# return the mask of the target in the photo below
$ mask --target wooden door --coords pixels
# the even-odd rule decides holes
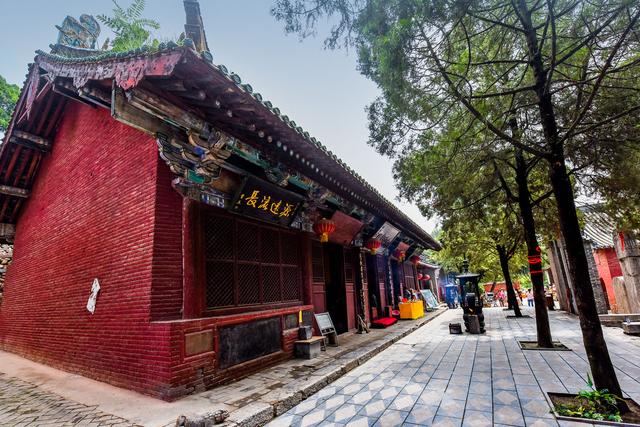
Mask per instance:
[[[349,330],[355,329],[357,324],[356,322],[357,304],[356,281],[355,265],[353,253],[350,249],[344,248],[344,271],[347,308],[347,322]]]
[[[324,264],[322,243],[313,240],[312,245],[312,303],[314,307],[314,311],[317,313],[322,313],[327,311],[326,296],[325,281]]]
[[[376,262],[377,284],[379,288],[379,293],[380,301],[382,312],[384,312],[384,307],[391,304],[391,302],[388,297],[390,294],[390,285],[388,285],[388,278],[387,263],[386,258],[382,255],[375,256]]]

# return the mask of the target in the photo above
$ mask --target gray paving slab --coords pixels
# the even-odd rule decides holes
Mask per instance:
[[[136,425],[122,418],[97,410],[95,406],[89,406],[67,400],[56,394],[45,391],[35,385],[17,378],[0,373],[0,425],[4,427],[33,426],[60,426],[65,425],[81,427],[104,427],[118,425],[132,427]]]
[[[524,351],[519,348],[517,340],[535,340],[535,322],[534,318],[518,319],[506,319],[508,313],[499,308],[485,311],[487,330],[485,335],[449,335],[448,322],[461,320],[461,310],[451,310],[397,342],[316,395],[332,396],[340,392],[340,386],[350,398],[339,404],[332,405],[332,412],[316,416],[317,426],[324,422],[339,422],[352,413],[354,408],[360,408],[345,424],[355,426],[463,426],[476,427],[493,426],[554,427],[575,425],[571,423],[556,421],[545,398],[545,391],[576,391],[585,387],[586,376],[589,369],[577,318],[562,312],[550,312],[550,318],[555,340],[560,340],[574,351],[567,352]],[[628,337],[611,328],[605,328],[605,336],[624,394],[640,397],[640,339]],[[303,402],[289,412],[294,413],[308,409]],[[283,426],[281,417],[274,419],[270,426]],[[526,308],[525,313],[534,316],[533,310]],[[343,408],[346,415],[335,416]],[[580,423],[578,427],[589,427],[588,423]]]

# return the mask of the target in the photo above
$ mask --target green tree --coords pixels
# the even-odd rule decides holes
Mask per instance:
[[[502,209],[505,203],[516,205],[518,210],[522,231],[527,248],[531,280],[534,284],[538,345],[547,349],[553,346],[545,299],[545,293],[542,271],[542,260],[534,211],[546,206],[550,195],[548,180],[542,171],[538,159],[533,158],[486,133],[482,125],[463,108],[456,108],[448,113],[455,118],[441,125],[438,130],[431,130],[421,139],[415,142],[411,150],[401,150],[397,155],[395,178],[402,196],[417,203],[426,216],[436,215],[446,220],[453,212],[465,209],[477,210],[491,200],[498,203],[495,209]],[[509,288],[511,282],[507,265],[515,250],[508,243],[496,246],[508,288],[510,307],[515,307],[515,294]],[[543,229],[556,222],[543,215]],[[512,133],[517,133],[516,124],[512,122]],[[475,224],[465,224],[466,227],[473,228]]]
[[[640,198],[640,149],[639,144],[621,144],[618,148],[605,159],[600,161],[605,164],[601,167],[596,166],[589,172],[587,187],[597,192],[604,201],[604,211],[614,218],[619,229],[628,232],[640,231],[640,206],[638,202]]]
[[[97,17],[102,23],[112,30],[115,35],[112,41],[106,40],[105,47],[111,46],[111,50],[119,52],[133,50],[148,44],[155,46],[160,43],[155,39],[150,40],[150,30],[157,30],[161,27],[157,21],[143,17],[143,13],[145,8],[145,0],[133,0],[132,4],[126,9],[122,7],[114,0],[113,1],[115,6],[113,10],[113,16],[101,15]]]
[[[481,203],[477,203],[474,209],[459,210],[453,213],[443,220],[443,230],[438,237],[443,244],[443,250],[432,254],[433,259],[450,271],[461,271],[461,265],[464,258],[468,259],[474,271],[481,273],[484,280],[496,281],[500,278],[504,279],[506,285],[509,305],[514,311],[517,318],[522,316],[516,297],[511,276],[511,269],[516,265],[520,265],[523,261],[521,250],[522,231],[519,225],[514,211],[491,203],[490,199],[485,199]]]
[[[11,119],[12,113],[18,99],[20,90],[17,85],[9,84],[4,77],[0,76],[0,133],[5,133]]]
[[[306,35],[322,15],[338,16],[338,20],[328,36],[328,45],[353,44],[358,48],[361,71],[379,85],[384,95],[370,107],[371,141],[380,151],[392,153],[401,145],[405,151],[428,131],[451,119],[450,111],[461,104],[488,132],[513,147],[543,160],[553,192],[561,231],[566,243],[570,277],[576,285],[575,291],[584,343],[596,386],[621,396],[621,390],[606,346],[593,295],[575,202],[574,189],[568,168],[573,151],[578,147],[596,149],[591,137],[597,130],[611,128],[620,120],[640,109],[640,104],[619,104],[605,110],[596,110],[607,98],[635,89],[640,68],[640,39],[637,35],[640,4],[633,0],[511,0],[472,0],[461,2],[454,0],[277,0],[273,12],[277,19],[285,20],[286,29]],[[513,117],[520,126],[517,135],[510,133],[508,123]]]

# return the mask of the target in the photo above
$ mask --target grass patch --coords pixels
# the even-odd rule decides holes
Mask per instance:
[[[553,341],[553,348],[549,348],[539,347],[537,341],[518,340],[519,345],[522,350],[529,350],[552,351],[571,351],[571,349],[566,346],[558,341]]]

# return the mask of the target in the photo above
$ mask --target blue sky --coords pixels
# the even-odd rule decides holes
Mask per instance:
[[[293,119],[326,145],[426,230],[432,231],[436,221],[429,221],[421,215],[416,207],[396,200],[397,191],[392,176],[392,161],[379,155],[366,143],[368,135],[365,107],[380,93],[375,85],[357,72],[355,55],[342,50],[334,51],[324,49],[322,37],[307,39],[301,42],[297,36],[285,34],[281,23],[276,22],[269,12],[272,2],[268,0],[200,0],[209,45],[216,63],[224,64]],[[0,29],[0,49],[3,59],[0,63],[0,73],[10,82],[21,85],[24,79],[28,63],[32,61],[36,49],[46,50],[57,38],[56,25],[60,25],[66,15],[78,17],[83,13],[95,15],[110,12],[113,6],[110,0],[25,0],[21,2],[3,2],[4,19]],[[184,12],[181,0],[147,0],[146,15],[160,22],[162,28],[154,35],[161,40],[176,39],[183,30]],[[104,28],[99,40],[100,45],[108,35]],[[130,0],[120,0],[121,5],[128,5]]]

